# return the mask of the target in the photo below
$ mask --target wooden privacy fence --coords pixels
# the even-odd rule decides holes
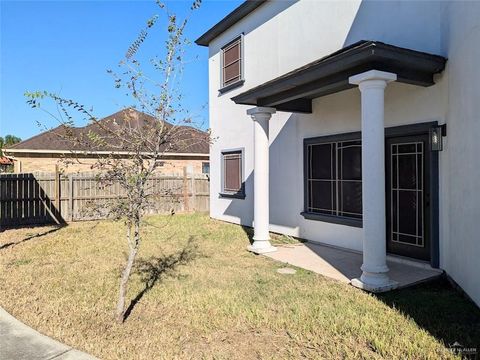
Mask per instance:
[[[14,226],[34,224],[59,223],[67,221],[74,221],[105,218],[96,211],[94,215],[87,210],[115,198],[125,196],[124,190],[117,184],[106,187],[97,182],[94,173],[80,173],[64,175],[57,173],[24,173],[20,174],[0,174],[0,226]],[[188,174],[184,171],[184,176],[156,175],[147,181],[147,193],[156,195],[148,210],[149,214],[158,214],[174,212],[205,212],[209,210],[209,180],[206,174]]]

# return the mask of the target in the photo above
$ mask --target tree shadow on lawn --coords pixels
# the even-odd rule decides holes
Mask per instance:
[[[380,300],[389,306],[398,310],[415,321],[420,326],[448,347],[456,347],[452,344],[458,343],[464,348],[476,348],[477,354],[472,357],[464,357],[470,359],[480,359],[480,309],[469,299],[454,288],[444,276],[436,280],[407,288],[375,295]]]
[[[16,246],[22,243],[38,238],[42,237],[55,232],[66,226],[66,225],[61,224],[63,225],[58,225],[51,229],[41,232],[35,234],[29,235],[23,239],[19,240],[20,241],[9,242],[2,245],[0,245],[0,250],[1,250],[14,246]]]
[[[150,291],[161,278],[172,275],[180,265],[185,265],[188,263],[201,256],[195,238],[191,236],[183,249],[175,253],[158,257],[151,257],[147,259],[139,259],[135,266],[135,273],[139,274],[145,287],[133,298],[125,312],[124,321],[128,318],[136,305],[148,291]]]

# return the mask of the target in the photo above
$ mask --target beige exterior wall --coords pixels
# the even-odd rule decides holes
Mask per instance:
[[[33,154],[17,154],[15,157],[14,173],[39,172],[54,172],[56,164],[58,164],[63,173],[89,172],[94,171],[91,167],[97,160],[93,158],[83,158],[67,167],[65,165],[58,156],[39,156],[39,154],[31,155]],[[174,175],[175,174],[182,175],[184,167],[187,167],[187,172],[197,174],[202,172],[202,163],[209,162],[208,157],[207,156],[199,158],[164,159],[164,165],[158,168],[161,173],[164,174]]]

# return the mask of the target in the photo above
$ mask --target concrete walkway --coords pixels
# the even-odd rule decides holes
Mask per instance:
[[[96,358],[87,354],[71,348],[39,333],[16,319],[0,307],[0,360],[95,360]]]
[[[285,245],[276,245],[278,250],[264,255],[279,261],[312,271],[336,280],[347,283],[361,275],[362,254],[344,249],[341,249],[308,242],[303,244]],[[389,274],[390,278],[398,282],[400,288],[410,286],[440,276],[444,271],[431,268],[428,264],[398,257],[387,256],[387,265],[390,269]]]

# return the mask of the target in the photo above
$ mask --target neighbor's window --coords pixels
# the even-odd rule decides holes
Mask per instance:
[[[332,137],[309,139],[305,140],[306,170],[305,188],[306,193],[305,200],[305,211],[309,213],[362,220],[362,186],[361,163],[361,141],[355,135],[353,139],[344,140],[345,136],[340,137],[341,141],[337,141]]]
[[[226,151],[222,152],[222,191],[221,195],[236,197],[244,197],[243,170],[243,150],[235,150],[233,151]]]
[[[238,38],[231,42],[222,49],[222,88],[226,87],[233,84],[238,83],[243,79],[242,52],[242,42],[243,36],[238,37]]]
[[[202,162],[202,173],[204,174],[208,174],[210,173],[210,169],[209,162]]]

